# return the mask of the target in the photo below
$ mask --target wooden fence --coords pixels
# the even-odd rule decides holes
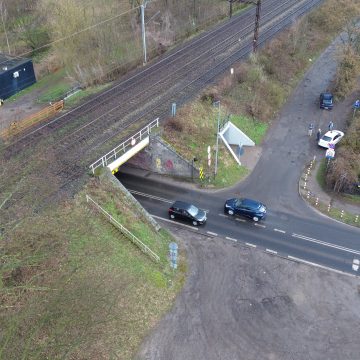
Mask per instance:
[[[32,126],[41,122],[53,116],[64,108],[64,101],[63,100],[56,102],[38,112],[18,121],[12,122],[9,127],[6,128],[0,132],[0,137],[7,140],[19,134]]]

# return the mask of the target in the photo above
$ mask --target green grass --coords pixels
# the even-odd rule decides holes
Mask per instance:
[[[101,92],[105,90],[111,86],[111,84],[104,84],[106,85],[101,85],[99,86],[86,88],[85,90],[81,90],[75,93],[65,100],[65,108],[70,108],[78,104],[83,100],[90,96]]]
[[[183,259],[183,251],[180,245],[179,267],[176,272],[171,271],[167,255],[169,242],[174,240],[166,230],[156,231],[134,211],[125,211],[131,208],[126,198],[105,177],[100,180],[94,178],[85,190],[70,204],[49,211],[46,217],[40,215],[25,219],[16,229],[17,243],[10,243],[13,252],[17,254],[16,258],[2,257],[1,279],[7,279],[11,272],[20,269],[26,283],[27,298],[21,298],[23,284],[7,281],[1,285],[2,296],[6,291],[7,304],[16,303],[19,298],[24,304],[2,318],[3,329],[0,341],[0,359],[32,359],[77,357],[79,353],[84,358],[112,358],[127,359],[132,358],[142,339],[160,316],[169,309],[176,294],[183,285],[187,267]],[[119,221],[126,223],[128,229],[134,233],[162,258],[159,264],[154,262],[85,201],[85,193],[89,194]]]
[[[325,191],[326,187],[326,177],[327,159],[322,159],[320,162],[318,170],[316,174],[316,180],[322,189]]]
[[[243,115],[232,115],[230,119],[231,122],[235,125],[255,142],[256,145],[259,145],[264,137],[266,133],[268,128],[268,124],[266,123],[255,120]]]

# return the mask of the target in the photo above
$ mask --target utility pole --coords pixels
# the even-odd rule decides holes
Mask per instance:
[[[253,48],[253,52],[255,53],[257,51],[258,43],[259,27],[260,23],[261,2],[261,0],[257,0],[256,9],[255,27],[254,31]]]
[[[141,12],[141,19],[142,37],[143,46],[144,62],[144,66],[147,62],[147,59],[146,44],[145,24],[144,17],[146,3],[141,5],[140,4]]]
[[[261,0],[228,0],[229,2],[230,7],[229,12],[229,16],[231,19],[232,15],[232,5],[235,1],[236,2],[248,4],[252,4],[256,5],[256,11],[255,24],[253,40],[253,52],[255,53],[257,50],[258,46],[259,28],[260,24],[261,4]]]

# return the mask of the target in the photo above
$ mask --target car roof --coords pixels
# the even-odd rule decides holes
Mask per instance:
[[[191,204],[183,201],[175,201],[172,206],[173,207],[181,208],[182,209],[186,209],[186,210],[190,208],[190,207],[194,205]]]
[[[332,94],[328,92],[323,92],[325,93],[321,93],[321,97],[322,96],[325,98],[331,98],[334,96]]]
[[[332,138],[336,135],[339,134],[343,135],[343,132],[342,132],[338,130],[331,130],[333,131],[329,131],[324,134],[324,136],[326,136]]]
[[[263,204],[258,201],[247,198],[240,198],[241,202],[244,205],[254,207],[254,206],[259,207],[257,206],[261,205]]]

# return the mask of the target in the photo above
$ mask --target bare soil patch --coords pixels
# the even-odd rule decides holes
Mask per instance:
[[[137,358],[151,360],[186,360],[190,359],[225,360],[243,359],[252,360],[302,360],[306,359],[323,360],[354,359],[360,351],[357,328],[360,320],[360,304],[359,279],[275,257],[259,250],[246,247],[218,238],[205,238],[189,232],[176,230],[177,237],[185,240],[180,242],[180,247],[186,247],[190,263],[188,280],[173,309],[160,323],[155,331],[145,342]]]

